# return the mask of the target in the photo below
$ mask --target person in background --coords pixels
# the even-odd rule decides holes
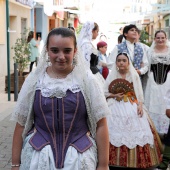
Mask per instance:
[[[170,126],[169,126],[167,135],[166,136],[164,140],[164,146],[165,144],[164,149],[162,161],[158,167],[156,168],[163,170],[167,170],[168,166],[170,163]],[[170,91],[169,89],[165,97],[166,109],[166,115],[169,119],[170,117]]]
[[[141,42],[140,41],[140,34],[141,32],[138,28],[137,30],[137,37],[135,42],[140,44],[145,52],[147,56],[147,54],[149,49],[149,46]]]
[[[77,47],[75,34],[67,28],[62,27],[53,29],[49,32],[40,60],[36,69],[30,73],[25,81],[19,94],[17,104],[11,119],[16,121],[16,125],[13,137],[12,158],[12,169],[19,170],[43,170],[78,170],[82,169],[91,170],[108,170],[109,143],[106,116],[110,113],[103,93],[95,77],[90,70],[84,63],[84,58],[78,50],[77,52]],[[47,61],[49,62],[49,59],[51,64],[47,65]],[[47,60],[47,56],[50,58]]]
[[[148,77],[145,90],[145,104],[149,112],[150,116],[153,121],[160,136],[164,136],[164,134],[167,134],[169,126],[169,120],[166,115],[165,113],[166,109],[166,106],[164,101],[164,97],[166,93],[170,88],[170,72],[169,74],[170,68],[170,45],[168,42],[166,34],[163,30],[159,30],[155,32],[155,35],[154,40],[148,52],[149,69],[148,73]]]
[[[120,27],[119,32],[122,36],[123,32],[124,27]]]
[[[142,48],[146,55],[147,56],[149,50],[149,46],[148,46],[145,44],[141,42],[140,41],[140,34],[141,32],[138,28],[137,31],[137,37],[135,41],[135,43],[139,44]],[[141,77],[142,87],[144,92],[145,92],[147,80],[148,78],[147,72],[145,75],[144,73]],[[148,58],[147,59],[148,61]]]
[[[39,39],[37,42],[34,38],[34,32],[32,31],[30,31],[28,35],[27,42],[28,43],[30,44],[30,49],[31,53],[30,60],[31,63],[30,64],[29,72],[31,72],[34,64],[35,63],[37,58],[39,55],[38,47],[39,45]]]
[[[92,40],[95,40],[97,38],[99,30],[99,28],[98,24],[92,21],[88,21],[83,24],[82,28],[78,37],[78,47],[83,55],[86,62],[83,64],[85,64],[90,68],[92,72],[98,80],[99,84],[103,87],[105,81],[102,75],[101,75],[99,70],[97,66],[98,66],[99,59],[98,58],[98,51],[94,46],[92,43]],[[102,65],[105,66],[105,64]]]
[[[99,38],[99,41],[103,41],[107,43],[107,39],[108,40],[106,35],[102,33],[101,34]]]
[[[110,144],[109,161],[110,169],[122,168],[136,168],[137,170],[141,168],[152,168],[158,165],[161,161],[161,151],[162,147],[160,139],[152,122],[148,115],[146,108],[143,104],[144,100],[142,87],[139,75],[135,70],[131,62],[130,58],[126,52],[122,52],[117,55],[116,61],[113,65],[112,70],[109,74],[106,80],[105,87],[105,94],[111,114],[107,116]]]
[[[123,34],[124,27],[120,27],[119,31],[120,35],[118,37],[118,45],[120,41],[120,43],[124,41],[125,41],[125,37],[124,39]]]
[[[99,58],[98,67],[100,71],[100,72],[104,78],[105,79],[106,79],[109,73],[109,70],[107,66],[107,58],[108,58],[106,53],[107,49],[107,43],[103,41],[101,41],[97,43],[97,49],[99,52],[98,56]]]
[[[70,26],[68,28],[75,33],[75,28]]]
[[[118,44],[122,43],[123,38],[123,34],[120,34],[118,37]]]
[[[131,24],[126,26],[125,26],[123,30],[123,35],[125,39],[123,42],[115,46],[115,48],[114,48],[109,56],[109,60],[112,62],[115,62],[116,57],[118,53],[120,53],[124,51],[129,54],[130,58],[131,61],[134,67],[139,75],[144,75],[148,70],[148,60],[145,52],[141,46],[140,44],[135,43],[137,37],[138,32],[137,34],[138,27],[137,29],[136,25]]]

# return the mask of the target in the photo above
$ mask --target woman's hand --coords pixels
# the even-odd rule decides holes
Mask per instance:
[[[169,119],[170,117],[170,109],[166,109],[166,115]]]
[[[143,110],[142,103],[139,103],[137,106],[137,111],[139,116],[142,117],[143,115]]]
[[[124,93],[116,93],[118,94],[114,94],[114,96],[120,99],[122,99],[124,97]]]
[[[106,63],[102,63],[102,67],[107,67],[107,64]]]
[[[125,96],[124,95],[123,93],[119,93],[115,94],[110,94],[107,98],[107,99],[110,98],[117,98],[121,99]]]
[[[107,67],[107,64],[101,61],[99,61],[98,65],[102,67]]]
[[[108,164],[107,166],[98,166],[96,170],[109,170]]]

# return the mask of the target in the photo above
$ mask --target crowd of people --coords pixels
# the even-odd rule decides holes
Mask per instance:
[[[153,44],[149,47],[139,42],[140,30],[134,25],[130,24],[121,29],[123,35],[118,37],[118,43],[113,49],[109,56],[106,54],[108,45],[104,37],[98,41],[96,48],[92,42],[97,37],[99,32],[99,28],[98,24],[92,21],[87,21],[83,25],[79,35],[75,36],[75,29],[71,27],[67,28],[62,27],[51,30],[48,35],[36,69],[33,69],[25,81],[20,92],[16,106],[11,118],[16,124],[13,137],[12,156],[12,170],[105,170],[123,168],[145,169],[149,168],[166,169],[170,161],[170,130],[169,126],[170,110],[170,45],[168,42],[166,34],[163,30],[156,31]]]

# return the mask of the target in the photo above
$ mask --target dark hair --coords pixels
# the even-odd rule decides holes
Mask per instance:
[[[100,40],[103,36],[104,37],[107,39],[106,35],[102,34],[100,36]]]
[[[46,43],[46,47],[48,48],[49,42],[49,38],[52,36],[57,35],[61,35],[63,37],[69,37],[73,38],[74,44],[75,49],[77,45],[76,38],[74,32],[69,29],[70,28],[62,27],[58,27],[60,28],[55,28],[50,31],[47,37]]]
[[[123,27],[121,27],[120,26],[119,31],[121,31]]]
[[[118,43],[121,43],[123,39],[123,34],[122,34],[118,36]]]
[[[139,29],[135,26],[137,25],[130,24],[130,25],[125,26],[123,30],[123,34],[123,35],[126,40],[126,36],[124,35],[126,32],[127,34],[129,30],[133,28],[135,28],[137,30]]]
[[[74,31],[75,33],[75,28],[70,26],[68,28]]]
[[[127,57],[127,58],[129,62],[129,58],[127,53],[125,52],[122,52],[118,53],[116,57],[116,62],[117,60],[117,58],[121,55],[123,55]]]
[[[93,31],[97,30],[99,27],[97,23],[95,21],[94,23],[94,28],[91,30]]]
[[[27,43],[29,43],[34,36],[34,32],[32,31],[30,31],[27,38]]]
[[[141,32],[137,27],[137,33],[140,34]]]
[[[163,30],[159,30],[155,32],[155,37],[156,37],[158,33],[164,33],[165,37],[167,37],[166,32]]]

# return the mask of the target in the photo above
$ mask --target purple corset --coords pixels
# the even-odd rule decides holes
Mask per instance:
[[[31,138],[29,142],[35,150],[39,151],[46,145],[50,144],[53,152],[54,157],[54,161],[56,165],[56,168],[64,168],[64,162],[66,153],[69,146],[73,146],[78,152],[82,153],[91,147],[92,143],[87,134],[89,130],[87,123],[87,115],[85,103],[84,98],[81,92],[73,93],[68,90],[65,97],[61,98],[52,97],[52,98],[47,97],[43,97],[40,90],[37,90],[35,95],[34,106],[34,128],[33,126],[34,134],[32,138]],[[29,134],[33,132],[32,130]]]

